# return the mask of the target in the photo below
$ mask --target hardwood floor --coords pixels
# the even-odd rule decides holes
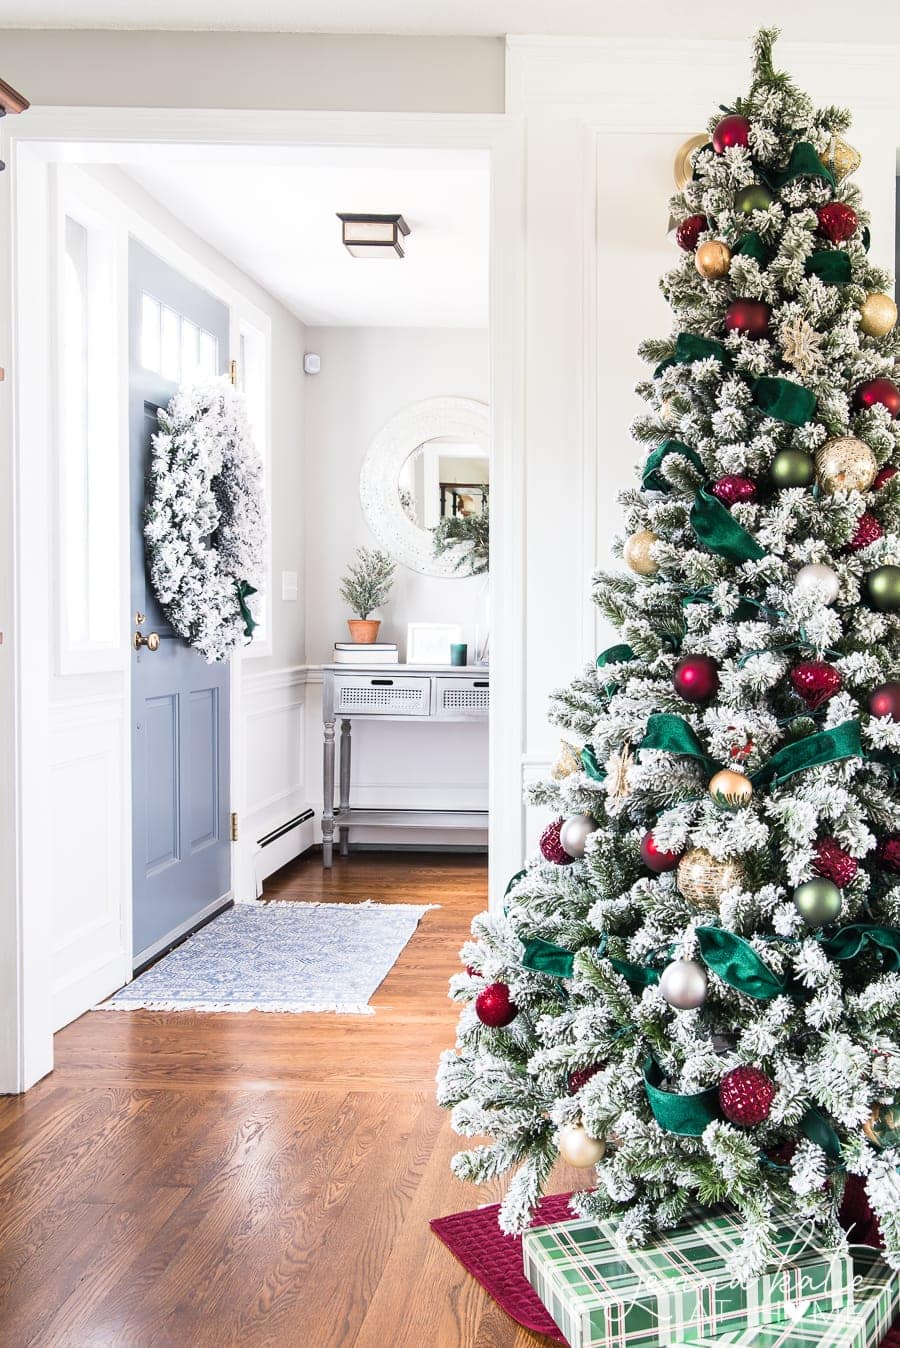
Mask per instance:
[[[549,1342],[518,1327],[495,1306],[428,1229],[429,1218],[497,1200],[497,1188],[464,1186],[450,1176],[448,1161],[459,1143],[432,1097],[439,1051],[452,1044],[455,1016],[445,990],[472,915],[486,906],[486,868],[481,857],[360,854],[323,873],[318,857],[301,860],[271,879],[267,898],[436,902],[373,1000],[376,1016],[122,1013],[85,1015],[56,1036],[56,1071],[25,1096],[0,1098],[0,1346],[178,1348],[274,1345],[292,1348],[536,1348]],[[553,1189],[575,1188],[578,1173],[560,1171]]]

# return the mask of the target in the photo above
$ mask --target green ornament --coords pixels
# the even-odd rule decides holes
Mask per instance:
[[[797,910],[809,927],[819,927],[834,921],[839,915],[842,904],[841,891],[834,882],[826,878],[818,877],[802,884],[794,891],[793,901]]]
[[[889,612],[900,610],[900,566],[892,565],[884,565],[877,568],[866,577],[865,584],[868,600],[872,607],[881,612]]]
[[[815,463],[811,456],[798,449],[782,449],[774,456],[770,470],[772,481],[780,488],[801,488],[811,486],[815,480]]]
[[[741,213],[748,214],[754,210],[765,210],[774,200],[773,194],[765,187],[760,184],[753,184],[737,191],[734,198],[734,209]]]

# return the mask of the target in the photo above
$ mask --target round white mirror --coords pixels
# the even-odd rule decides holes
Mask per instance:
[[[384,548],[399,562],[418,572],[435,576],[464,576],[485,568],[487,510],[489,495],[490,438],[489,408],[480,401],[459,397],[437,397],[412,404],[393,417],[371,441],[360,473],[360,497],[366,520]],[[451,541],[440,554],[435,553],[435,532]],[[451,542],[457,537],[473,537],[477,542]]]

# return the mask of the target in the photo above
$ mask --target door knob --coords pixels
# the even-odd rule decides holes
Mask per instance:
[[[153,652],[159,649],[160,639],[157,633],[152,632],[145,637],[140,631],[134,633],[133,640],[133,646],[136,651],[140,651],[142,647],[146,647],[148,651]]]

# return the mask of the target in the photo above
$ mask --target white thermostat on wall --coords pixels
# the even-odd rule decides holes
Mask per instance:
[[[303,366],[305,373],[312,375],[319,374],[321,367],[321,360],[319,355],[315,353],[306,353],[304,357]]]

